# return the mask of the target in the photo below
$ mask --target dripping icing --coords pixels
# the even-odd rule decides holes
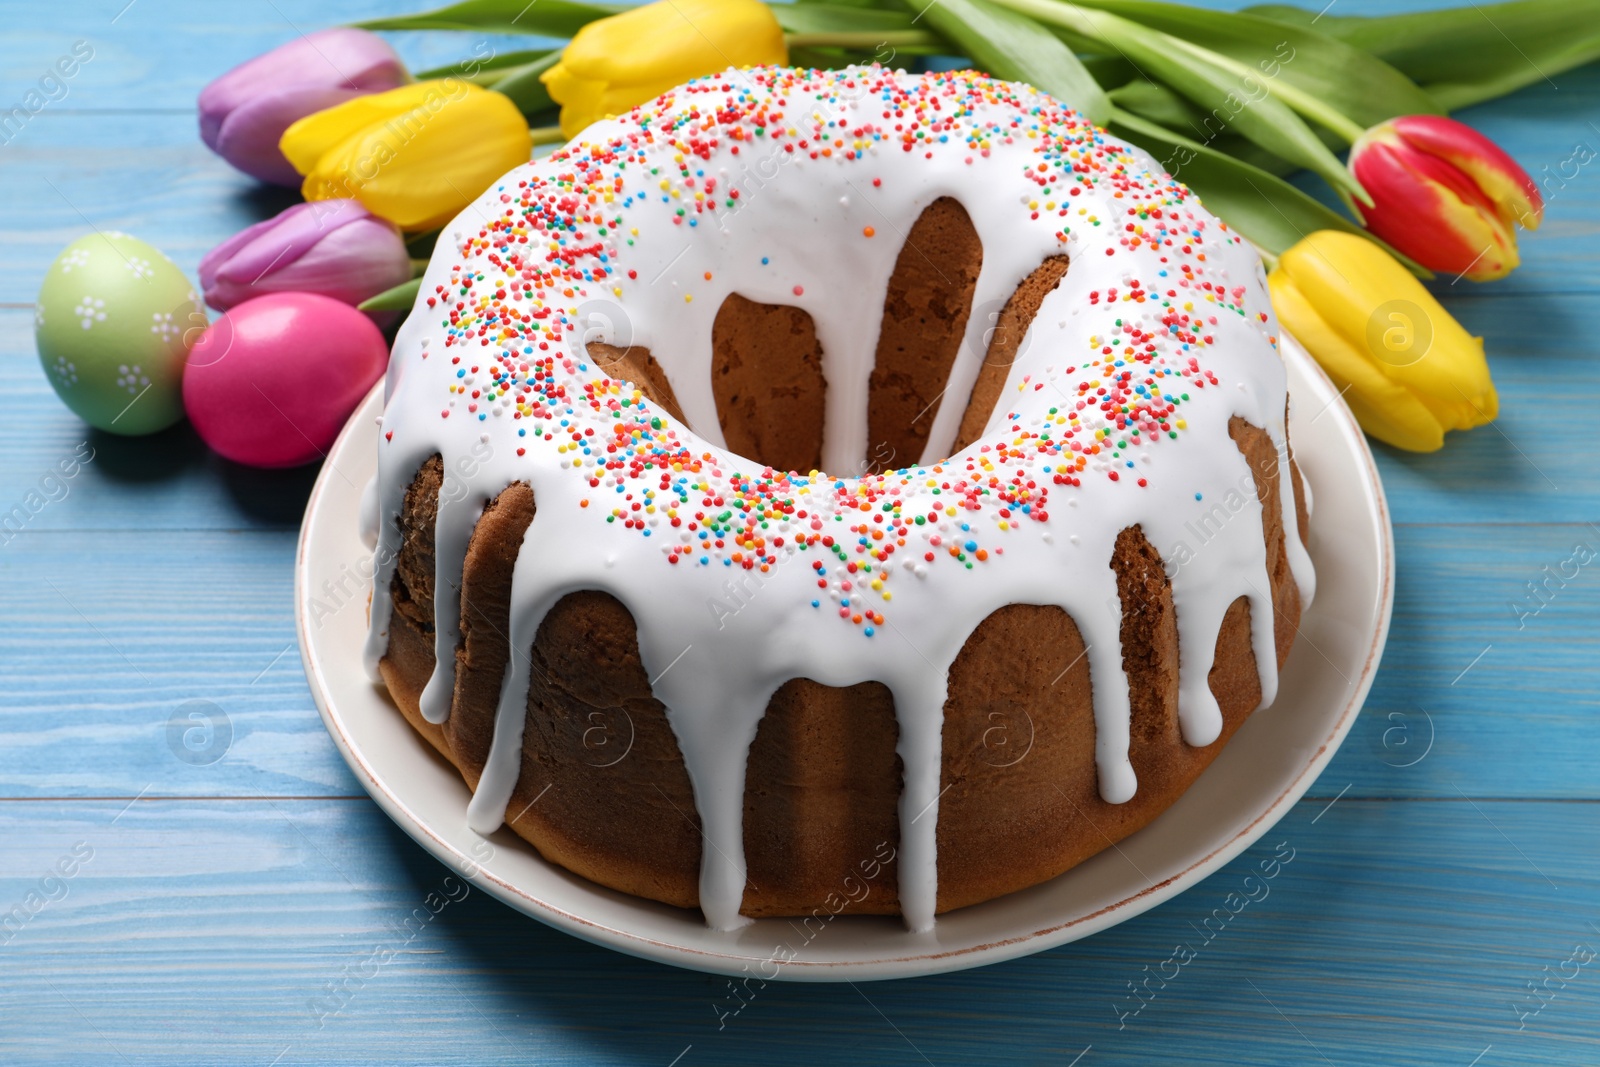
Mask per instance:
[[[431,454],[452,461],[489,442],[489,454],[438,508],[435,671],[422,700],[430,722],[449,715],[463,554],[484,505],[513,480],[528,482],[539,504],[513,568],[511,647],[529,649],[545,613],[564,594],[590,588],[613,594],[635,616],[643,664],[679,743],[706,836],[699,896],[711,926],[736,927],[744,878],[742,806],[746,754],[771,693],[792,676],[837,686],[881,680],[894,695],[906,781],[900,804],[900,898],[909,927],[931,928],[937,892],[935,840],[946,672],[973,627],[1011,602],[1062,606],[1082,631],[1091,678],[1100,795],[1115,804],[1135,795],[1112,546],[1119,530],[1137,523],[1164,557],[1186,537],[1186,524],[1250,473],[1227,428],[1235,414],[1268,432],[1277,448],[1288,560],[1307,604],[1314,579],[1296,528],[1284,423],[1285,376],[1257,257],[1150,161],[1033,90],[964,73],[917,76],[864,67],[843,72],[733,71],[694,82],[621,119],[599,123],[553,157],[513,170],[446,228],[390,362],[375,511],[382,519],[366,665],[373,673],[386,648],[400,509],[413,475]],[[1072,266],[1042,302],[981,440],[945,462],[863,479],[774,474],[723,450],[709,370],[712,319],[728,294],[801,307],[814,319],[827,383],[823,466],[855,470],[867,448],[867,391],[884,294],[899,246],[860,235],[906,233],[927,204],[947,194],[964,204],[985,248],[972,308],[998,307],[1046,256],[1066,253]],[[1260,503],[1255,493],[1171,578],[1180,638],[1179,716],[1186,742],[1208,744],[1222,726],[1206,677],[1222,617],[1235,598],[1246,596],[1264,703],[1278,680]],[[488,761],[468,813],[472,827],[487,834],[501,824],[518,775],[529,678],[526,654],[509,657]],[[695,434],[589,364],[585,344],[646,347],[666,371]],[[1121,427],[1093,404],[1122,370],[1166,373],[1129,399],[1181,401],[1160,423]],[[763,513],[763,544],[750,549],[735,524],[691,538],[681,519],[739,502],[803,501],[804,508]],[[760,563],[767,575],[734,626],[714,625],[700,605],[732,569]],[[909,531],[899,559],[864,555],[850,526],[865,502]],[[948,381],[951,396],[964,396],[978,376],[990,323],[974,312]],[[620,421],[649,446],[645,467],[599,469],[596,446]],[[950,446],[964,404],[940,406],[923,460]],[[921,121],[911,152],[884,116]],[[596,206],[571,192],[583,180]]]

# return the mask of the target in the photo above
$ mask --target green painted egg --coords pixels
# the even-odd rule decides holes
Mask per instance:
[[[186,352],[204,330],[208,321],[194,289],[180,270],[156,248],[127,234],[111,231],[84,236],[65,248],[46,273],[35,309],[36,345],[47,379],[66,405],[92,426],[121,435],[147,435],[168,427],[183,417],[181,382]]]

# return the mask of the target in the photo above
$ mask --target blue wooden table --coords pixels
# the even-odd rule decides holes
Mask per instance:
[[[550,930],[474,890],[419,929],[401,923],[448,874],[379,812],[341,762],[321,724],[301,669],[290,606],[295,535],[314,470],[256,473],[212,457],[185,426],[142,441],[87,432],[52,396],[33,353],[31,300],[55,252],[90,228],[125,230],[161,246],[190,274],[210,245],[290,201],[234,173],[199,144],[193,109],[198,88],[225,69],[303,31],[396,8],[379,0],[93,0],[67,5],[6,3],[0,37],[0,107],[9,108],[80,38],[95,52],[67,89],[0,148],[0,512],[38,490],[49,502],[19,532],[0,535],[0,912],[23,916],[0,928],[0,1064],[619,1063],[658,1065],[872,1063],[1449,1065],[1600,1064],[1600,485],[1593,411],[1600,398],[1600,165],[1571,165],[1600,146],[1600,69],[1563,74],[1466,115],[1549,183],[1546,226],[1525,240],[1525,266],[1502,284],[1439,286],[1448,308],[1486,341],[1502,401],[1502,418],[1427,457],[1377,450],[1396,524],[1399,587],[1389,648],[1369,702],[1343,749],[1310,793],[1258,846],[1190,892],[1105,934],[1019,961],[939,978],[855,986],[768,985],[737,1017],[717,1023],[725,980],[633,960]],[[1282,841],[1294,854],[1264,899],[1251,905],[1136,1013],[1131,990]],[[413,66],[449,62],[472,49],[464,34],[397,39]],[[65,457],[93,454],[64,482],[46,479]],[[215,728],[183,739],[196,710]]]

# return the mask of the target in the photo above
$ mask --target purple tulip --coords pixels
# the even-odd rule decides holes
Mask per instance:
[[[373,215],[356,200],[335,199],[296,204],[272,219],[252,225],[210,251],[200,262],[199,273],[206,303],[220,311],[265,293],[290,291],[318,293],[354,305],[412,278],[412,264],[404,241],[395,225]]]
[[[298,188],[302,179],[279,151],[279,141],[286,128],[298,119],[362,95],[388,90],[410,82],[410,75],[392,48],[376,34],[352,28],[331,28],[302,36],[236,67],[207,85],[199,96],[200,131],[204,143],[238,169],[261,180]]]

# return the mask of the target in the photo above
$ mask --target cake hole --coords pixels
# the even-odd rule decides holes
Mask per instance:
[[[1001,397],[1010,369],[1023,350],[1033,321],[1045,297],[1058,287],[1067,272],[1069,261],[1065,255],[1052,255],[1024,279],[994,317],[993,327],[987,333],[984,359],[974,385],[951,452],[959,452],[978,439]]]
[[[779,471],[811,472],[821,467],[825,414],[826,386],[822,365],[822,351],[811,315],[794,306],[758,303],[731,293],[720,307],[713,326],[712,388],[727,449]]]
[[[888,285],[870,385],[868,417],[868,453],[863,460],[867,474],[916,465],[924,451],[965,332],[983,256],[982,244],[965,208],[952,197],[939,197],[923,211],[905,239]]]
[[[591,341],[586,346],[590,359],[611,378],[632,383],[653,403],[661,407],[680,422],[686,422],[669,379],[664,370],[647,349],[641,346],[618,347],[599,341]]]

